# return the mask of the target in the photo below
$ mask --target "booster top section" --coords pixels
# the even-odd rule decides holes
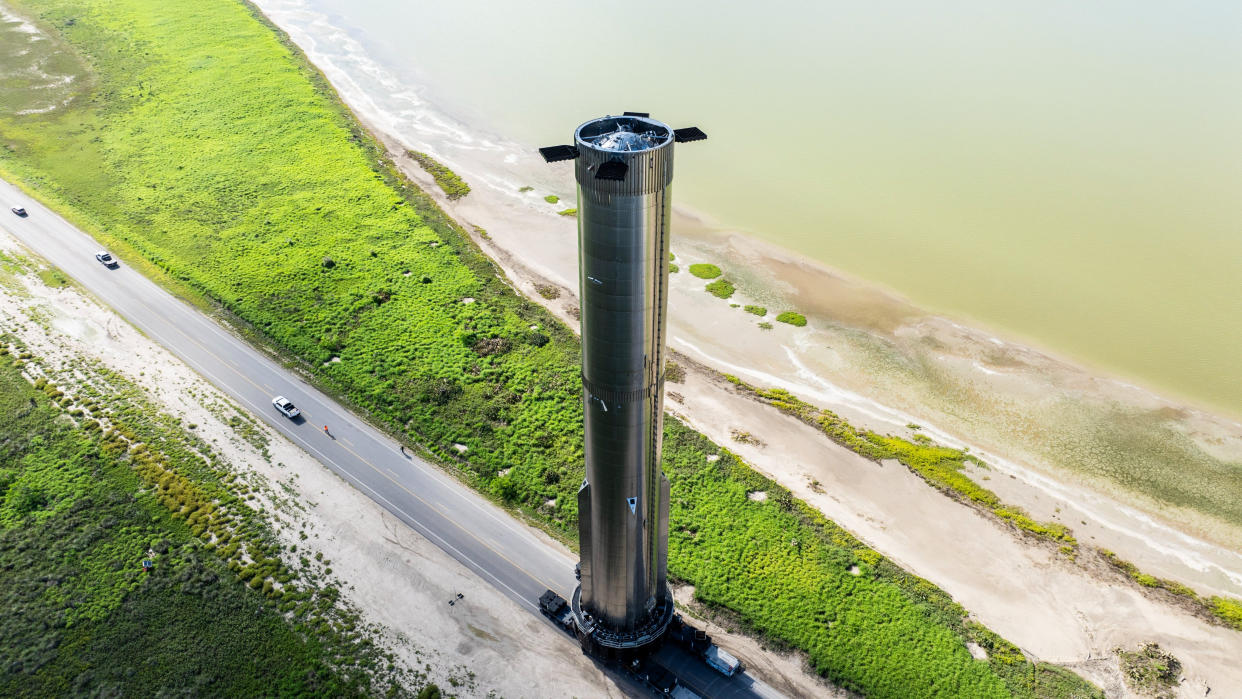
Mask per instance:
[[[708,137],[699,127],[672,129],[665,124],[650,118],[646,112],[626,112],[620,116],[607,116],[589,121],[576,128],[574,145],[558,145],[539,148],[540,155],[549,163],[571,160],[576,160],[575,172],[576,178],[584,193],[600,196],[607,200],[615,196],[640,196],[654,193],[671,184],[673,165],[673,144],[699,141]],[[586,212],[587,202],[580,202],[580,207]]]
[[[611,153],[628,153],[651,150],[672,142],[674,132],[666,125],[653,119],[637,116],[628,115],[604,117],[587,122],[578,127],[575,133],[575,141],[578,146]]]
[[[651,194],[668,186],[672,181],[674,132],[667,125],[647,117],[625,115],[604,117],[584,123],[575,130],[575,144],[578,155],[575,169],[577,180],[584,190],[605,196],[638,196]]]

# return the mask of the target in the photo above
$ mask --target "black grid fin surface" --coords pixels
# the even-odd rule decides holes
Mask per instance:
[[[697,127],[689,127],[674,130],[674,138],[677,143],[682,143],[704,140],[708,137],[702,130]]]
[[[650,118],[650,113],[646,112],[625,111],[622,116],[628,116],[646,118]]]
[[[578,157],[579,153],[575,147],[571,145],[556,145],[558,146],[542,147],[538,149],[542,157],[549,163],[567,160],[572,160]]]
[[[624,180],[629,167],[626,163],[618,161],[608,161],[600,165],[595,174],[596,179],[619,181]]]

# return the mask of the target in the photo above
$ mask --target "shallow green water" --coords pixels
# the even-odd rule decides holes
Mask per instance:
[[[1242,206],[1242,5],[1235,3],[1030,3],[1017,7],[979,1],[946,6],[913,2],[830,4],[781,0],[741,8],[701,2],[573,3],[563,0],[518,4],[308,0],[306,5],[336,18],[404,80],[430,86],[431,97],[475,124],[533,145],[565,142],[575,124],[601,113],[643,109],[678,126],[700,124],[712,138],[679,160],[678,199],[721,221],[889,287],[930,308],[984,323],[1051,349],[1183,396],[1242,414]]]

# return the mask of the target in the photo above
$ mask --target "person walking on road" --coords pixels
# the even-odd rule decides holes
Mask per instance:
[[[331,434],[327,425],[323,425],[323,430],[325,434],[331,437]]]

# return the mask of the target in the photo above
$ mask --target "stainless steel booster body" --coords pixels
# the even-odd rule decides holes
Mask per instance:
[[[667,302],[669,271],[670,189],[673,171],[674,130],[643,115],[598,118],[581,125],[575,132],[580,281],[582,360],[586,477],[578,495],[580,542],[580,586],[571,603],[581,629],[597,644],[616,649],[637,648],[659,639],[673,611],[666,580],[670,485],[661,468]]]

